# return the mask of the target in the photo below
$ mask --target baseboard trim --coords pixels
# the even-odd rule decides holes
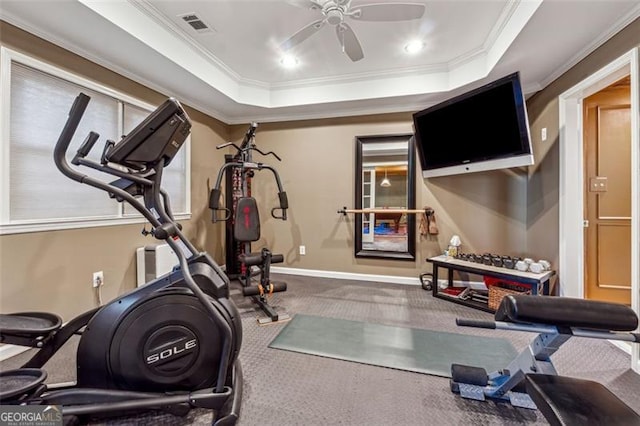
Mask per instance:
[[[0,361],[4,361],[12,357],[20,354],[32,348],[28,347],[24,347],[15,345],[6,344],[0,345]]]
[[[293,275],[307,276],[329,278],[362,281],[369,281],[389,283],[411,285],[420,285],[420,279],[417,277],[408,277],[383,275],[365,274],[334,271],[317,270],[307,269],[271,266],[270,270],[274,273]]]

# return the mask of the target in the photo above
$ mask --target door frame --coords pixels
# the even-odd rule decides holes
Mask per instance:
[[[583,153],[583,99],[595,93],[630,73],[631,87],[631,157],[632,178],[631,189],[632,193],[631,246],[631,307],[636,313],[640,312],[640,135],[640,87],[639,48],[634,48],[609,64],[563,93],[559,97],[559,191],[559,269],[564,279],[561,280],[560,295],[569,297],[584,298],[584,205],[583,186],[584,176]],[[640,372],[640,345],[632,345],[632,367],[636,372]]]

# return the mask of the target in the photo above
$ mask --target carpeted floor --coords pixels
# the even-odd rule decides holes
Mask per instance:
[[[469,401],[451,393],[446,378],[274,349],[267,347],[285,324],[259,326],[249,300],[238,298],[237,303],[243,314],[244,339],[240,357],[245,375],[243,404],[239,425],[309,426],[313,425],[388,426],[439,424],[444,425],[480,424],[487,425],[547,424],[539,412],[525,409],[517,409],[503,403]],[[434,298],[419,286],[414,286],[281,275],[277,278],[288,282],[288,292],[274,295],[271,304],[293,315],[297,313],[396,326],[505,338],[519,351],[526,346],[534,334],[456,327],[455,317],[490,319],[490,314]],[[606,341],[573,338],[552,357],[559,374],[600,381],[635,410],[640,412],[640,377],[631,371],[629,356]],[[194,410],[186,418],[177,418],[166,414],[138,416],[113,420],[110,424],[127,424],[206,425],[211,423],[211,413],[204,410]],[[74,345],[68,345],[47,366],[51,382],[74,380]],[[27,356],[21,355],[0,364],[1,369],[16,368]]]

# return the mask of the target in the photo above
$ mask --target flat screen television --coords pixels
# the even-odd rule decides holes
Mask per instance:
[[[532,165],[534,161],[525,102],[518,73],[514,73],[483,86],[416,113],[413,116],[415,137],[424,178]]]

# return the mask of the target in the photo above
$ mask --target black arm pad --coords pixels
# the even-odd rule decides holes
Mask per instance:
[[[212,189],[210,193],[209,202],[209,208],[212,209],[219,209],[219,207],[221,191],[220,189]]]
[[[263,264],[263,256],[261,252],[254,253],[244,254],[239,255],[238,259],[243,263],[248,266],[257,266]],[[284,260],[284,256],[281,254],[275,254],[271,256],[271,263],[282,263]]]
[[[284,210],[284,209],[288,209],[288,200],[287,195],[285,191],[278,193],[280,205],[280,208]]]
[[[259,252],[256,253],[242,254],[238,256],[239,261],[244,264],[248,266],[254,266],[261,265],[263,260],[262,256],[263,255]]]

